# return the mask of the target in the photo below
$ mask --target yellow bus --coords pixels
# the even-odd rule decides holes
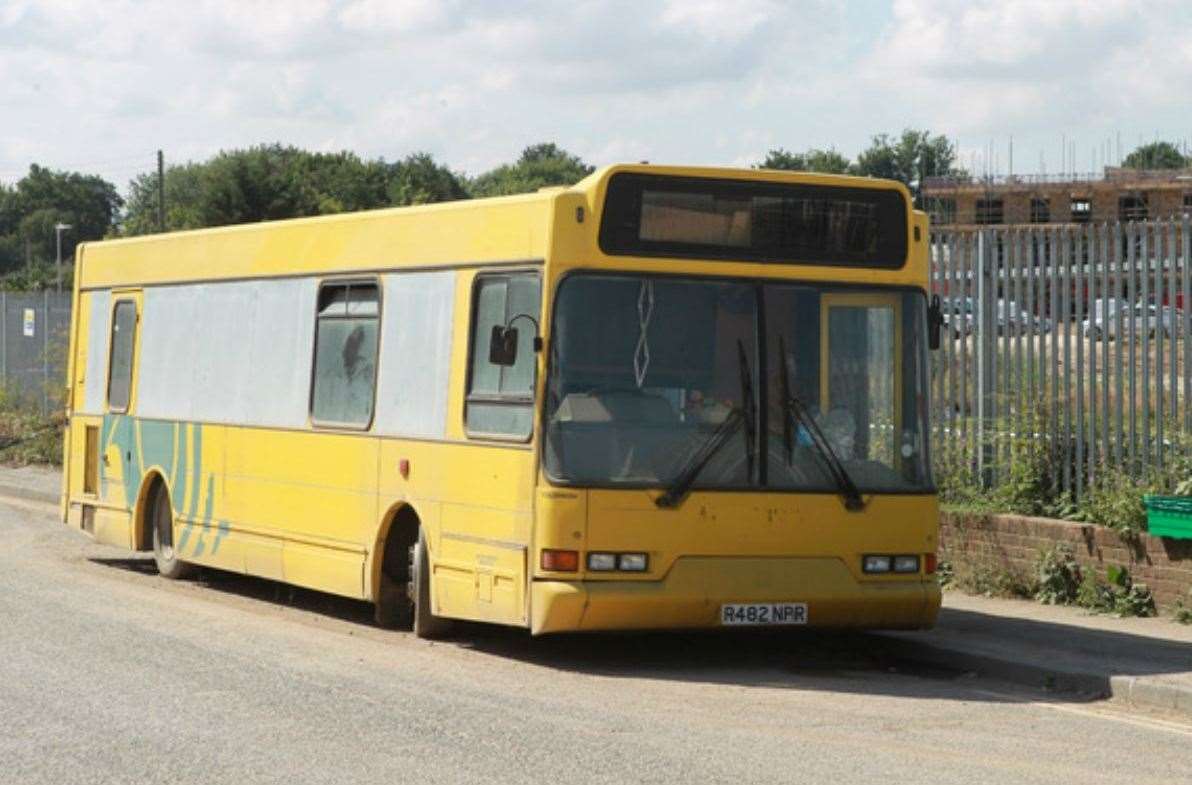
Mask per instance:
[[[570,631],[775,625],[918,628],[933,624],[941,597],[934,578],[938,511],[928,457],[928,349],[940,318],[928,302],[927,223],[901,184],[880,180],[754,170],[626,165],[601,169],[576,185],[525,195],[183,232],[81,245],[77,255],[68,379],[62,520],[103,543],[153,554],[162,576],[179,579],[199,565],[258,576],[375,603],[378,622],[435,637],[459,619],[521,626],[536,634]]]

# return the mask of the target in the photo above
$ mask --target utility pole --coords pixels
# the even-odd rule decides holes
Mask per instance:
[[[157,211],[158,225],[159,232],[165,232],[164,217],[164,158],[163,151],[159,149],[157,153],[158,183],[158,207]]]
[[[72,225],[59,222],[55,224],[56,244],[56,291],[61,294],[62,288],[62,244],[61,240],[63,231],[71,229]]]

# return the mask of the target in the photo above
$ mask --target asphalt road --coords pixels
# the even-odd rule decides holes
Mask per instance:
[[[0,503],[0,783],[216,783],[481,782],[487,783],[766,782],[1162,783],[1185,782],[1192,772],[1192,729],[1167,720],[1129,715],[1111,705],[1030,694],[968,676],[886,659],[875,637],[862,635],[731,636],[683,635],[572,637],[531,640],[522,632],[469,625],[453,641],[430,644],[370,626],[367,606],[243,577],[209,572],[195,582],[171,583],[156,576],[149,560],[90,544],[58,523],[47,507]]]

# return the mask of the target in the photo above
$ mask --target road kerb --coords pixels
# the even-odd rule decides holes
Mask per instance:
[[[1093,698],[1111,697],[1111,681],[1107,675],[1059,669],[1021,660],[1016,660],[963,650],[894,635],[881,635],[889,644],[888,652],[906,660],[961,671],[969,671],[1013,683],[1054,692],[1077,693]]]
[[[1160,676],[1114,675],[1065,670],[1030,662],[961,650],[892,635],[882,635],[889,644],[889,653],[906,660],[956,670],[974,672],[984,676],[1027,687],[1045,690],[1049,693],[1079,696],[1089,700],[1110,699],[1123,706],[1146,710],[1158,710],[1180,716],[1184,720],[1192,721],[1192,688],[1165,680]]]
[[[1110,687],[1113,698],[1127,704],[1161,709],[1179,714],[1192,720],[1192,689],[1181,685],[1163,681],[1160,677],[1151,678],[1132,676],[1112,676],[1110,680]]]
[[[1108,698],[1125,705],[1145,709],[1157,709],[1178,714],[1192,721],[1192,689],[1156,676],[1113,675],[1060,669],[1025,660],[1019,660],[957,649],[894,635],[883,635],[889,646],[890,653],[907,660],[956,670],[969,671],[1000,680],[1057,694],[1075,694],[1091,699]]]

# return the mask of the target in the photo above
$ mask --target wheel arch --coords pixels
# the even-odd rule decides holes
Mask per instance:
[[[392,503],[382,518],[373,547],[370,552],[366,575],[369,600],[377,601],[380,596],[382,574],[386,567],[403,571],[407,567],[409,547],[417,541],[419,529],[422,525],[424,519],[411,503],[404,501]]]
[[[153,549],[152,534],[149,521],[153,491],[160,485],[168,495],[172,493],[164,470],[157,466],[151,466],[144,473],[136,498],[133,513],[133,550],[140,551],[148,551]]]

